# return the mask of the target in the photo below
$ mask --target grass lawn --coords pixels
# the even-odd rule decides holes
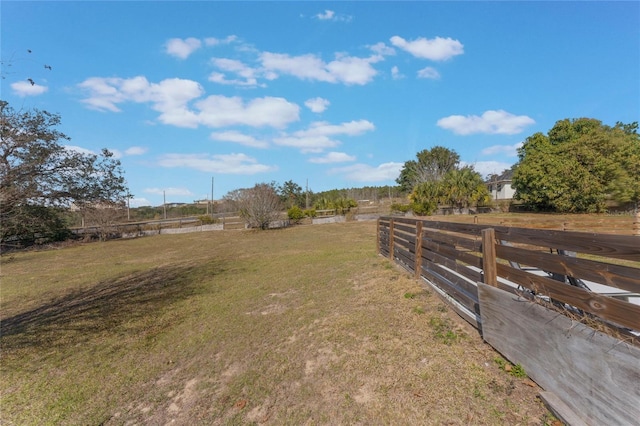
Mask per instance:
[[[500,356],[481,340],[477,332],[449,311],[438,297],[376,253],[375,222],[353,222],[265,231],[225,231],[157,236],[6,255],[1,258],[1,340],[0,423],[4,425],[88,425],[152,424],[156,425],[281,424],[510,424],[532,425],[551,424],[552,418],[536,397],[539,390],[530,380],[505,373]]]

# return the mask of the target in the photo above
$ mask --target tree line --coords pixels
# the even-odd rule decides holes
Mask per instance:
[[[22,245],[69,238],[72,221],[69,211],[75,210],[83,222],[87,220],[99,225],[122,219],[122,212],[130,195],[120,162],[106,148],[97,154],[74,151],[62,145],[70,137],[57,130],[61,120],[59,115],[36,109],[15,111],[6,101],[0,101],[0,243]],[[609,201],[640,206],[640,137],[638,133],[638,123],[606,125],[594,118],[561,119],[546,134],[539,132],[527,137],[518,151],[518,161],[512,168],[515,198],[533,211],[576,212],[604,212]],[[432,215],[440,205],[449,205],[461,211],[472,206],[490,205],[491,199],[485,180],[472,166],[461,165],[459,153],[442,146],[437,146],[417,152],[416,158],[405,162],[396,181],[397,186],[389,186],[337,189],[315,193],[290,180],[283,183],[260,183],[251,188],[237,189],[226,194],[218,208],[223,211],[239,211],[252,226],[264,228],[285,209],[293,219],[314,214],[314,210],[330,209],[344,212],[357,205],[357,200],[407,199],[406,208],[419,215]],[[140,215],[155,214],[153,208],[141,208]],[[191,213],[201,213],[202,207],[186,208]]]

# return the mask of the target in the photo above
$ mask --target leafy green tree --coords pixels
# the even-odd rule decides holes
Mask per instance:
[[[425,182],[437,182],[441,180],[446,173],[457,168],[460,161],[459,155],[454,151],[441,146],[436,146],[430,149],[426,149],[421,151],[416,154],[416,160],[410,160],[405,163],[396,182],[400,185],[400,189],[405,192],[411,192],[416,185]]]
[[[67,149],[60,142],[70,138],[56,129],[61,120],[59,115],[40,110],[16,111],[5,101],[0,101],[0,219],[2,223],[0,241],[4,243],[11,241],[28,245],[36,241],[59,240],[69,234],[60,216],[61,211],[68,208],[73,204],[81,208],[100,205],[124,205],[125,196],[128,192],[120,163],[106,149],[99,155],[81,153]]]
[[[640,202],[640,139],[637,133],[637,123],[626,125],[618,122],[614,127],[604,125],[598,120],[586,118],[572,120],[566,119],[557,122],[547,135],[540,132],[528,137],[518,152],[519,161],[514,168],[513,185],[516,190],[515,198],[522,200],[526,205],[535,210],[565,212],[601,212],[605,210],[607,198],[611,198],[620,202]]]
[[[305,195],[301,186],[291,180],[290,180],[277,187],[277,191],[280,197],[286,208],[289,208],[293,206],[304,207],[305,205]]]

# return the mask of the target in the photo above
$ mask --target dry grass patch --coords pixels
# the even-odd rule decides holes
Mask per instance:
[[[543,424],[549,415],[537,399],[536,386],[506,374],[494,361],[497,354],[470,328],[410,276],[375,254],[375,222],[307,226],[267,232],[226,231],[149,237],[136,240],[99,243],[46,252],[18,253],[2,266],[2,352],[1,424],[270,424]]]

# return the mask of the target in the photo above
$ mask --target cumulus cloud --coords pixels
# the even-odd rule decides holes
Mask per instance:
[[[391,70],[391,74],[393,79],[395,80],[404,78],[405,77],[404,75],[400,73],[399,69],[397,66],[393,66]]]
[[[318,153],[323,151],[340,145],[341,142],[330,137],[339,135],[352,136],[356,136],[375,129],[374,124],[366,120],[356,120],[335,125],[325,122],[314,122],[306,129],[283,135],[274,139],[273,142],[278,145],[291,147],[299,149],[304,153]]]
[[[167,54],[176,57],[180,59],[185,59],[189,57],[192,53],[201,47],[202,43],[199,39],[191,37],[186,39],[174,38],[168,40],[165,46]]]
[[[406,40],[399,36],[393,36],[390,40],[391,44],[410,53],[414,56],[420,58],[435,61],[443,61],[464,53],[464,45],[457,40],[449,38],[436,37],[433,39],[429,39],[421,37],[411,41]]]
[[[519,142],[513,145],[494,145],[486,148],[481,151],[481,154],[486,155],[493,155],[500,154],[508,156],[513,157],[517,156],[517,150],[522,146],[522,142]]]
[[[28,81],[19,81],[11,84],[11,87],[15,94],[20,97],[33,96],[40,95],[48,91],[48,87],[34,83],[33,85]]]
[[[376,167],[365,164],[357,164],[350,166],[331,169],[328,173],[333,174],[343,174],[346,179],[358,182],[372,182],[391,181],[396,179],[399,175],[401,170],[404,165],[403,163],[390,162],[381,164]]]
[[[345,55],[336,55],[335,60],[327,63],[315,55],[309,54],[295,56],[279,53],[263,52],[259,58],[264,69],[268,72],[272,72],[274,76],[280,74],[290,75],[304,80],[319,81],[331,83],[341,83],[347,85],[363,85],[371,82],[377,74],[376,69],[371,65],[383,59],[378,55],[366,58],[362,58]]]
[[[149,194],[172,196],[190,196],[194,194],[187,188],[180,188],[171,187],[167,188],[147,188],[142,191]]]
[[[218,95],[212,95],[196,103],[196,107],[200,110],[197,116],[200,123],[210,127],[222,127],[234,125],[245,125],[253,127],[261,127],[268,126],[276,128],[284,128],[290,123],[299,120],[299,106],[280,97],[270,97],[256,98],[246,103],[239,97],[229,97]]]
[[[244,154],[237,153],[222,155],[196,154],[176,154],[167,154],[160,157],[158,163],[161,167],[174,168],[179,167],[184,168],[188,168],[210,173],[248,175],[273,171],[278,167],[261,164],[255,159]]]
[[[259,140],[249,135],[247,135],[237,131],[226,131],[224,132],[214,132],[210,134],[211,139],[219,141],[237,143],[241,145],[257,148],[266,148],[270,145],[265,141]]]
[[[354,136],[362,134],[366,132],[375,130],[375,125],[367,120],[351,120],[353,121],[341,123],[337,125],[322,121],[311,123],[308,129],[297,132],[294,134],[302,136],[316,136],[323,135],[325,136],[342,134],[350,136]]]
[[[321,157],[316,157],[309,159],[309,162],[319,164],[325,164],[347,162],[356,161],[356,156],[351,156],[345,153],[341,152],[330,152],[325,155]]]
[[[373,45],[369,46],[370,50],[376,54],[378,55],[385,56],[391,56],[396,54],[396,50],[382,42],[380,42]]]
[[[441,78],[439,73],[435,68],[431,67],[426,67],[418,71],[417,75],[419,78],[432,79],[437,79]]]
[[[312,112],[317,113],[321,113],[325,111],[328,107],[330,104],[330,102],[323,98],[317,97],[315,98],[309,99],[305,102],[305,106],[307,106]]]
[[[317,18],[321,20],[330,20],[334,18],[335,16],[335,12],[331,10],[326,10],[322,13],[320,13],[316,15]]]
[[[488,110],[480,116],[474,115],[465,116],[459,115],[454,115],[442,118],[437,121],[437,125],[442,128],[450,130],[459,135],[466,135],[479,133],[492,134],[516,134],[522,132],[524,128],[535,123],[533,119],[525,115],[517,116],[503,110]]]
[[[223,39],[213,38],[215,37],[209,37],[204,39],[204,42],[206,46],[215,46],[220,45],[229,44],[237,40],[237,36],[233,35],[229,35]]]
[[[212,65],[225,72],[235,74],[242,79],[227,79],[227,77],[224,73],[214,72],[208,77],[209,81],[221,84],[237,85],[242,86],[257,86],[258,84],[257,77],[260,71],[247,65],[240,61],[226,58],[213,58],[211,61]]]
[[[125,155],[135,156],[136,155],[141,155],[145,154],[148,150],[147,148],[136,146],[132,146],[124,151]]]
[[[234,125],[246,125],[256,127],[269,126],[281,129],[288,124],[299,119],[299,106],[282,98],[272,97],[255,98],[245,103],[240,97],[229,97],[213,95],[195,102],[194,109],[190,108],[189,103],[204,95],[204,90],[200,84],[194,81],[174,78],[164,80],[159,83],[151,83],[144,77],[139,76],[129,79],[93,77],[86,80],[78,86],[89,94],[82,102],[90,108],[105,111],[120,112],[119,104],[127,102],[142,103],[151,103],[153,109],[161,114],[157,117],[162,123],[182,127],[195,128],[199,125],[218,127]]]
[[[316,14],[315,17],[316,19],[324,21],[335,21],[350,22],[352,19],[352,17],[348,15],[336,14],[336,12],[332,10],[324,10],[326,11]]]

